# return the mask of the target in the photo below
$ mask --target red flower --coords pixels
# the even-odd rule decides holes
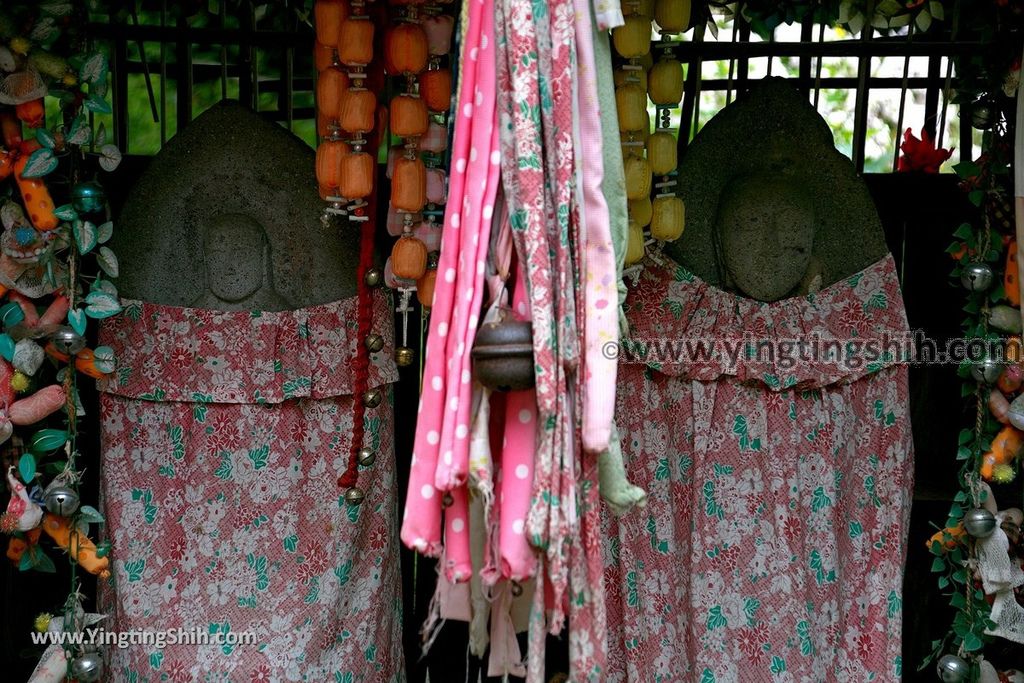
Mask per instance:
[[[215,452],[235,450],[241,446],[242,441],[235,418],[227,414],[218,414],[212,421],[211,427],[212,431],[209,436],[208,440]]]
[[[871,634],[867,632],[864,632],[857,636],[856,641],[858,651],[861,657],[866,658],[871,655],[873,648]]]
[[[270,670],[268,666],[264,664],[257,669],[251,672],[250,683],[270,683],[271,678],[270,675]]]
[[[802,533],[803,523],[798,517],[792,516],[786,518],[784,525],[784,534],[791,543],[798,538]]]
[[[739,648],[744,655],[754,661],[759,661],[763,658],[765,653],[763,647],[765,643],[763,639],[763,634],[757,629],[745,627],[739,630],[738,639],[738,644]]]
[[[908,128],[904,135],[904,141],[901,146],[903,154],[900,158],[898,170],[902,172],[909,171],[920,171],[928,173],[938,173],[941,165],[952,156],[952,149],[937,148],[933,140],[927,130],[922,129],[920,140],[912,134],[912,129]]]
[[[860,332],[865,325],[866,321],[866,316],[861,303],[857,301],[846,301],[842,305],[837,317],[842,329],[847,330],[851,335],[855,332]]]
[[[389,536],[387,529],[384,525],[376,525],[370,533],[369,544],[372,549],[376,551],[379,551],[383,549],[388,545]]]

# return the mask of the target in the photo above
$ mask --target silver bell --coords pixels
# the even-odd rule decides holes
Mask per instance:
[[[983,99],[979,99],[971,105],[971,125],[975,128],[981,130],[985,130],[993,126],[994,118],[994,109],[992,103]]]
[[[85,653],[73,659],[71,663],[71,676],[80,683],[93,683],[101,680],[104,669],[103,659],[99,653]]]
[[[53,486],[44,492],[44,502],[48,511],[59,516],[68,516],[74,513],[78,509],[80,501],[78,493],[72,488],[65,486]]]
[[[980,292],[988,290],[993,284],[995,277],[991,266],[986,263],[980,262],[975,262],[964,266],[961,272],[961,283],[963,287],[969,291],[976,292]]]
[[[970,679],[971,667],[967,662],[958,656],[950,654],[946,654],[939,660],[936,668],[939,679],[945,683],[962,683]]]
[[[997,525],[997,521],[993,513],[984,508],[978,508],[968,511],[965,515],[963,521],[963,525],[968,534],[975,538],[986,538],[992,535]]]
[[[971,367],[971,374],[974,379],[989,384],[993,384],[997,382],[1003,370],[1003,364],[993,359],[986,359],[975,362]]]
[[[75,355],[84,349],[86,345],[86,339],[72,328],[68,326],[60,326],[50,336],[50,340],[58,352],[68,355]]]

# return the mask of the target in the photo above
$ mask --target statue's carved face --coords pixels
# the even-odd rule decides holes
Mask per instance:
[[[746,296],[768,302],[781,299],[794,290],[804,277],[811,261],[815,234],[815,217],[812,203],[795,182],[789,179],[758,175],[742,177],[733,181],[723,193],[719,206],[717,220],[720,254],[729,282]]]
[[[226,302],[239,302],[251,296],[263,286],[266,273],[267,238],[263,227],[247,215],[228,213],[216,216],[207,226],[204,242],[204,255],[206,264],[207,282],[210,292],[219,299]]]

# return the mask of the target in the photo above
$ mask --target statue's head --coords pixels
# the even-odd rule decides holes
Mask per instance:
[[[750,298],[765,301],[812,293],[846,278],[878,261],[888,253],[881,222],[865,185],[848,158],[836,149],[831,129],[804,94],[783,79],[768,79],[752,84],[751,89],[712,118],[686,149],[678,168],[678,194],[686,204],[686,229],[680,239],[665,246],[665,253],[711,286],[729,289]]]
[[[775,301],[788,295],[801,283],[811,262],[816,232],[816,219],[813,201],[799,184],[784,174],[751,174],[736,177],[723,190],[716,217],[715,231],[720,259],[726,281],[745,295],[763,301]]]
[[[203,241],[207,284],[211,293],[222,301],[233,303],[247,299],[268,283],[268,240],[263,227],[251,217],[237,213],[221,213],[212,218],[206,226]]]

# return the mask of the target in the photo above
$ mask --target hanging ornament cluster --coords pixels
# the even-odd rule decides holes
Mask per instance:
[[[383,392],[368,387],[370,355],[385,352],[383,337],[372,331],[372,289],[382,285],[382,274],[372,265],[376,211],[377,171],[376,152],[382,130],[382,111],[376,96],[382,82],[382,64],[375,58],[375,37],[380,24],[381,9],[359,0],[317,0],[314,9],[316,39],[314,54],[317,71],[317,127],[320,140],[317,150],[316,174],[321,196],[326,201],[323,220],[341,219],[344,230],[359,230],[360,257],[357,276],[358,290],[358,340],[354,369],[353,436],[347,467],[338,480],[347,504],[360,505],[366,494],[357,484],[359,467],[370,467],[377,457],[372,449],[363,445],[365,409],[376,409],[384,400]]]
[[[974,425],[960,431],[957,457],[961,464],[958,479],[960,486],[943,529],[931,536],[927,544],[934,557],[932,568],[939,576],[939,587],[949,595],[956,615],[948,633],[937,641],[932,656],[937,677],[943,681],[995,680],[996,670],[981,654],[986,644],[999,637],[1024,644],[1024,603],[1017,596],[1024,586],[1024,550],[1021,546],[1019,508],[997,509],[992,487],[1008,484],[1016,478],[1024,442],[1024,366],[1022,362],[1019,275],[1013,221],[1002,218],[1013,213],[1007,206],[1004,180],[1012,171],[1006,129],[1000,125],[985,134],[979,159],[958,163],[954,168],[968,197],[981,213],[977,224],[963,223],[954,233],[955,240],[948,250],[956,262],[952,275],[967,294],[963,337],[984,342],[985,355],[962,362],[963,396],[973,399]],[[991,111],[980,117],[978,103],[965,98],[964,115],[978,116],[979,128],[990,126]]]
[[[104,126],[93,127],[92,114],[111,112],[108,101],[109,71],[105,54],[88,48],[72,3],[25,3],[9,8],[0,27],[0,224],[0,319],[0,458],[10,498],[0,519],[0,530],[7,534],[6,557],[21,570],[56,571],[47,545],[67,556],[71,576],[68,597],[47,602],[65,605],[65,614],[51,621],[78,632],[86,625],[80,618],[79,570],[104,578],[110,577],[109,545],[90,540],[90,525],[103,523],[102,514],[82,500],[78,420],[84,413],[78,390],[79,374],[98,379],[115,370],[115,358],[109,347],[87,347],[87,323],[120,313],[119,295],[111,279],[118,277],[118,259],[106,244],[114,232],[103,186],[96,178],[97,168],[113,172],[122,158],[117,146],[107,141]],[[68,640],[64,646],[53,646],[30,680],[60,680],[69,672],[79,681],[99,680],[103,672],[103,655]],[[46,666],[52,666],[59,678],[39,678]]]
[[[628,0],[622,3],[625,24],[612,30],[612,45],[622,61],[615,72],[616,104],[622,147],[629,220],[628,242],[625,261],[628,272],[637,273],[636,267],[648,252],[655,258],[665,242],[675,241],[682,235],[685,224],[685,208],[683,200],[677,194],[677,137],[681,132],[672,130],[672,112],[680,107],[684,86],[683,67],[671,50],[680,43],[672,37],[687,30],[690,24],[690,2],[673,0]],[[653,20],[657,22],[661,38],[652,44]],[[649,109],[652,104],[655,112],[653,133]],[[658,53],[656,62],[653,53]]]
[[[453,80],[449,59],[455,20],[436,5],[396,2],[399,7],[386,34],[384,44],[386,69],[395,93],[390,103],[390,133],[398,142],[390,148],[387,173],[391,183],[387,225],[390,235],[397,237],[385,268],[386,283],[399,292],[398,312],[402,315],[401,343],[395,357],[399,365],[411,365],[416,357],[408,341],[408,317],[413,292],[424,309],[432,307],[440,244],[441,226],[438,219],[443,219],[447,195],[446,152],[448,145],[448,114],[451,107]]]

